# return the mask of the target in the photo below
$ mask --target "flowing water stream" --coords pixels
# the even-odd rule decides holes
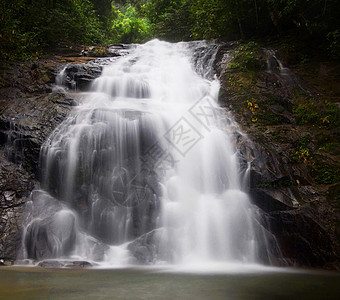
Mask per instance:
[[[218,104],[219,82],[213,75],[213,65],[218,48],[218,44],[206,42],[178,43],[173,44],[155,40],[135,47],[129,55],[124,56],[105,66],[101,76],[95,80],[87,93],[82,93],[80,103],[69,117],[50,136],[41,149],[41,189],[34,191],[27,205],[23,243],[22,258],[37,261],[49,259],[84,260],[112,266],[138,264],[217,265],[223,263],[254,264],[271,262],[268,234],[258,222],[258,212],[252,205],[246,192],[247,170],[241,168],[239,154],[235,146],[235,135],[242,135],[234,121]],[[63,83],[62,74],[58,78],[59,83]],[[272,247],[274,238],[270,237]]]

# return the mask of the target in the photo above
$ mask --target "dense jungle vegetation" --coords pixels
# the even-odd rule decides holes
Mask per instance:
[[[291,43],[302,45],[330,59],[339,59],[340,29],[339,23],[340,17],[340,2],[336,0],[129,0],[2,0],[0,4],[0,59],[4,60],[13,59],[32,59],[40,56],[45,52],[54,48],[61,42],[87,44],[97,44],[143,42],[155,37],[172,41],[220,38],[224,40],[243,39],[284,39]]]

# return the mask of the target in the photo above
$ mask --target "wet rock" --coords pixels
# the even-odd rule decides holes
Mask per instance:
[[[268,230],[275,235],[285,260],[290,265],[321,267],[336,259],[337,254],[340,250],[334,228],[337,223],[336,216],[340,214],[337,206],[326,200],[327,188],[316,183],[311,175],[312,162],[293,160],[292,155],[299,151],[299,144],[306,136],[310,137],[309,145],[303,145],[311,152],[316,151],[315,135],[317,130],[314,126],[298,126],[294,117],[293,109],[297,104],[296,93],[311,95],[310,86],[301,81],[295,73],[283,65],[276,50],[264,49],[259,49],[256,54],[260,62],[255,70],[256,74],[251,85],[239,87],[238,83],[242,81],[246,82],[250,79],[239,69],[228,69],[228,63],[232,60],[233,52],[233,46],[221,46],[217,55],[219,59],[215,66],[222,83],[220,97],[222,105],[231,110],[242,129],[247,134],[234,140],[241,156],[241,165],[243,172],[249,171],[249,191],[253,203],[261,209],[263,218],[258,221]],[[257,109],[251,111],[248,106],[247,101],[257,105]],[[321,129],[320,135],[325,134]]]
[[[0,110],[0,131],[2,135],[6,137],[6,143],[3,144],[3,149],[10,161],[18,164],[22,163],[27,170],[36,173],[38,169],[40,147],[54,128],[65,119],[67,115],[71,110],[75,100],[70,98],[68,95],[61,93],[50,93],[35,97],[14,99],[9,102],[3,101]]]
[[[14,63],[0,65],[1,72],[0,79],[4,84],[0,89],[0,258],[13,262],[17,257],[21,244],[23,207],[37,182],[39,175],[39,155],[40,147],[54,128],[63,121],[76,103],[72,96],[62,93],[51,93],[59,65],[58,60],[42,60],[32,63]]]
[[[25,257],[31,260],[37,261],[46,260],[50,261],[62,257],[68,257],[76,247],[87,249],[86,256],[95,261],[102,261],[107,250],[109,250],[109,246],[82,232],[79,226],[80,221],[72,210],[65,208],[59,200],[53,197],[48,193],[42,190],[35,189],[26,203],[25,210],[22,216],[22,222],[26,229],[23,236],[24,248],[26,253],[20,252],[18,259]],[[66,264],[71,264],[68,260]]]
[[[317,213],[313,208],[304,207],[304,208],[286,211],[274,212],[270,213],[267,219],[269,227],[268,229],[275,235],[280,246],[283,256],[287,261],[296,266],[304,266],[319,267],[336,258],[330,238],[323,226],[317,222]]]
[[[80,45],[72,43],[73,42],[67,41],[60,41],[51,49],[49,50],[56,54],[61,55],[62,55],[63,58],[68,57],[72,57],[79,56],[84,47]]]
[[[108,245],[101,242],[100,241],[88,236],[85,239],[85,243],[86,243],[88,248],[91,249],[91,259],[94,261],[103,261],[105,257],[105,253],[111,248]]]
[[[8,161],[6,157],[2,151],[0,151],[0,258],[6,261],[14,261],[21,245],[21,235],[22,223],[21,218],[23,211],[23,206],[26,201],[26,198],[36,183],[33,175],[29,173],[21,166]]]
[[[51,92],[57,73],[58,73],[57,62],[50,59],[45,59],[33,63],[27,62],[0,63],[0,81],[4,84],[0,89],[0,101],[3,100],[27,97],[36,96],[45,93]]]
[[[39,262],[37,266],[44,268],[61,268],[65,266],[66,265],[61,262],[56,260],[46,260]]]
[[[74,261],[70,264],[66,264],[65,267],[68,268],[84,268],[91,267],[94,265],[87,261]]]
[[[70,211],[65,211],[61,210],[53,215],[47,217],[34,220],[27,228],[25,239],[25,245],[27,250],[27,254],[30,259],[40,260],[48,258],[55,258],[69,255],[75,246],[76,240],[75,217]]]
[[[129,54],[130,50],[131,49],[135,48],[136,45],[132,44],[110,44],[112,45],[102,46],[94,46],[86,47],[79,53],[83,56],[92,57],[118,57],[123,56]]]
[[[12,266],[14,262],[13,261],[13,260],[4,259],[0,259],[0,266]]]
[[[131,50],[131,49],[135,48],[135,45],[131,44],[130,45],[124,44],[111,44],[113,45],[109,45],[107,49],[108,55],[109,56],[124,56],[128,54]]]
[[[14,261],[19,250],[21,245],[21,234],[22,224],[20,220],[21,216],[23,212],[22,205],[17,205],[19,206],[4,209],[0,208],[0,257],[7,261]]]
[[[88,90],[93,80],[101,75],[102,71],[104,65],[109,62],[113,59],[118,57],[127,55],[135,45],[116,44],[106,46],[90,47],[82,51],[82,55],[86,56],[99,57],[103,57],[100,59],[93,60],[85,64],[83,63],[79,64],[75,63],[67,65],[64,73],[63,84],[68,88],[74,90],[84,91]]]
[[[38,190],[34,190],[26,205],[26,212],[22,215],[23,223],[27,226],[24,238],[25,249],[26,249],[28,258],[35,260],[41,260],[55,258],[68,255],[74,248],[76,241],[76,217],[72,211],[64,209],[61,203],[44,191]],[[34,220],[28,224],[26,220]]]
[[[79,90],[84,91],[88,89],[90,85],[93,80],[101,75],[102,71],[102,66],[93,62],[85,64],[71,64],[66,67],[63,82],[64,85],[70,89]]]
[[[264,211],[266,212],[281,211],[292,210],[293,208],[292,207],[285,204],[281,197],[282,195],[280,192],[274,189],[269,190],[265,189],[257,188],[255,188],[250,190],[250,195],[253,203]]]
[[[262,151],[262,159],[252,161],[250,176],[250,189],[249,191],[252,202],[261,209],[264,217],[260,223],[270,232],[274,234],[281,250],[283,259],[290,265],[299,266],[319,267],[335,259],[334,240],[333,243],[330,233],[325,229],[323,224],[324,220],[319,216],[326,214],[327,206],[323,204],[325,211],[321,215],[321,207],[317,210],[310,207],[307,203],[317,201],[322,203],[324,196],[315,190],[310,184],[307,176],[282,163],[282,155],[277,154],[273,151]],[[298,181],[307,185],[298,185],[296,181],[298,177]]]
[[[327,223],[326,219],[330,219],[333,212],[324,201],[325,195],[312,187],[313,182],[309,175],[305,165],[300,166],[289,164],[289,156],[290,152],[279,146],[268,137],[263,135],[258,139],[251,135],[252,142],[239,144],[240,151],[250,164],[250,187],[249,192],[253,203],[262,210],[264,218],[260,223],[270,232],[274,234],[281,250],[283,259],[290,265],[299,266],[320,267],[328,263],[336,258],[336,247],[330,231],[326,229]],[[310,207],[309,203],[320,203],[317,209]],[[250,132],[254,134],[254,126]],[[293,136],[295,130],[291,130]]]
[[[159,240],[160,236],[164,229],[156,229],[139,237],[128,245],[128,249],[135,258],[137,263],[142,264],[150,264],[157,260],[157,258],[159,251]]]
[[[91,267],[94,265],[87,261],[73,261],[53,260],[44,260],[38,263],[39,268],[40,267],[45,268],[68,268],[77,269]]]

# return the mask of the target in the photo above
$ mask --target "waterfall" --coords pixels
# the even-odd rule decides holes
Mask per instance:
[[[213,65],[218,48],[214,42],[169,43],[153,40],[132,50],[130,54],[116,60],[104,67],[102,75],[93,82],[90,91],[81,95],[80,103],[73,112],[50,136],[41,148],[41,189],[34,191],[27,205],[24,223],[23,257],[39,261],[46,259],[63,259],[84,260],[118,265],[131,264],[186,264],[222,262],[257,263],[268,260],[266,232],[258,223],[258,213],[251,204],[244,185],[246,172],[240,168],[239,154],[235,146],[235,131],[239,134],[237,125],[225,110],[218,106],[219,80],[213,76]],[[58,78],[58,84],[62,83],[62,73]]]

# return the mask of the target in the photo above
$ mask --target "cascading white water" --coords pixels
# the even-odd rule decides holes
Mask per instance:
[[[143,263],[168,263],[183,264],[187,263],[234,262],[254,263],[266,255],[265,235],[261,226],[256,222],[255,213],[245,191],[243,174],[240,170],[238,153],[232,140],[237,126],[218,105],[219,81],[212,78],[212,66],[218,47],[215,43],[201,42],[172,44],[154,40],[135,48],[131,54],[121,58],[104,68],[102,75],[94,81],[90,92],[83,94],[83,99],[72,115],[53,132],[41,149],[42,189],[34,192],[27,213],[24,241],[24,257],[39,260],[50,258],[66,258],[108,262],[114,264]]]

